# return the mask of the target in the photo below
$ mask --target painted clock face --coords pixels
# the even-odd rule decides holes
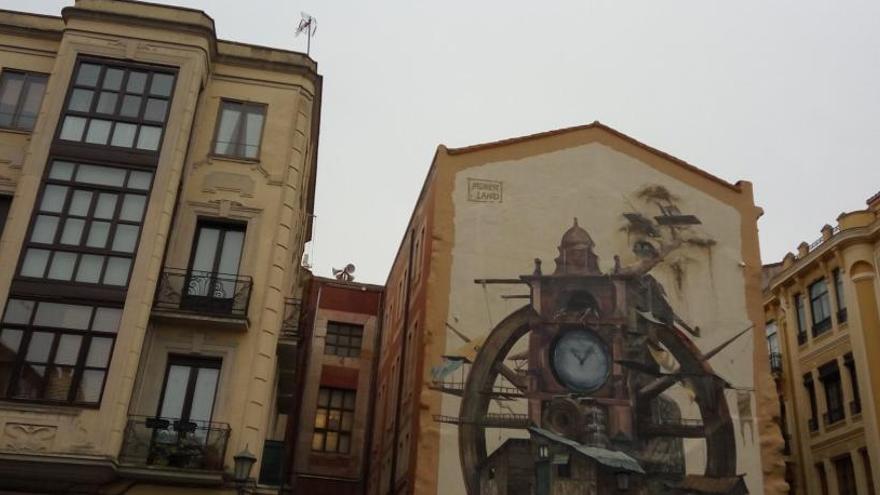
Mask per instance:
[[[551,364],[556,376],[563,385],[575,391],[588,392],[598,389],[606,382],[610,369],[610,358],[604,344],[594,332],[586,329],[568,330],[557,339],[551,350]]]

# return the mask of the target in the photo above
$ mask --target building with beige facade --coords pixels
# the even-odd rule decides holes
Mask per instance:
[[[880,433],[878,429],[880,388],[880,288],[878,281],[880,258],[880,198],[879,194],[867,200],[867,209],[840,214],[836,226],[826,225],[821,229],[821,237],[811,244],[801,242],[796,254],[788,253],[782,262],[764,266],[764,300],[768,347],[781,407],[778,421],[785,434],[786,477],[793,493],[809,495],[872,495],[880,491],[880,481],[875,474],[880,468]]]
[[[123,0],[78,0],[55,17],[0,11],[0,321],[0,490],[89,493],[220,493],[237,489],[233,479],[236,453],[252,452],[255,463],[244,486],[253,490],[258,478],[276,485],[282,477],[279,441],[283,440],[292,403],[287,392],[278,393],[278,383],[294,371],[297,340],[290,320],[300,288],[302,246],[310,239],[322,82],[315,62],[302,53],[217,39],[213,20],[202,11]]]

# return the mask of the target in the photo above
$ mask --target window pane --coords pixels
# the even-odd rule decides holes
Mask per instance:
[[[123,116],[135,118],[139,116],[141,102],[142,98],[138,96],[126,95],[123,100],[123,102],[119,112],[119,114]]]
[[[108,68],[105,73],[102,86],[105,89],[118,90],[121,88],[121,84],[124,72],[123,70],[114,68]]]
[[[158,150],[161,131],[161,127],[145,126],[141,126],[137,144],[137,149],[149,150],[153,151]]]
[[[262,110],[259,109],[260,113],[248,113],[247,115],[245,133],[245,156],[249,158],[256,158],[258,152],[260,141],[260,135],[262,130],[263,120]]]
[[[131,259],[125,258],[109,257],[108,260],[104,276],[104,283],[110,285],[124,286],[127,282]]]
[[[76,254],[72,253],[56,251],[53,256],[47,278],[58,280],[69,280],[72,278],[74,266],[77,256]]]
[[[118,329],[122,314],[122,310],[117,308],[110,308],[98,307],[96,310],[92,328],[93,331],[107,332],[116,333]]]
[[[53,360],[54,364],[69,365],[75,365],[77,360],[82,339],[82,335],[66,334],[61,334],[55,356]]]
[[[119,122],[115,125],[111,144],[114,146],[124,147],[129,148],[133,146],[134,142],[134,137],[136,132],[137,126],[133,124]]]
[[[2,322],[16,324],[28,324],[30,321],[30,317],[35,305],[34,301],[15,299],[9,299],[7,305],[4,317]]]
[[[88,143],[97,144],[106,144],[108,141],[112,122],[104,120],[93,119],[90,123],[85,141]]]
[[[64,228],[60,242],[63,244],[72,245],[78,245],[80,244],[85,223],[84,219],[68,218],[65,223]]]
[[[138,72],[132,71],[129,75],[126,91],[132,93],[142,93],[144,92],[147,76],[147,74],[143,72]]]
[[[74,89],[71,94],[68,106],[69,110],[84,112],[88,112],[90,108],[94,92],[90,90],[82,89]]]
[[[313,434],[312,449],[318,451],[323,451],[324,434],[320,432],[316,432]]]
[[[41,211],[60,213],[63,209],[68,189],[66,186],[48,185],[45,187],[41,205]]]
[[[117,226],[112,247],[113,251],[128,252],[134,252],[136,245],[137,238],[139,230],[138,226],[119,224]]]
[[[84,63],[80,65],[76,80],[76,85],[89,86],[95,86],[97,83],[101,67],[102,66],[88,63]]]
[[[224,102],[221,112],[220,123],[217,130],[215,153],[230,155],[235,155],[235,144],[233,140],[241,117],[241,113],[238,107],[233,104],[228,102]]]
[[[319,391],[318,400],[317,402],[319,406],[323,406],[325,407],[329,405],[329,390],[325,389],[320,389]]]
[[[2,88],[0,88],[0,125],[5,126],[12,126],[14,119],[14,114],[20,98],[25,78],[24,74],[9,72],[2,73]]]
[[[338,433],[334,432],[326,432],[326,451],[333,452],[337,451],[338,445]]]
[[[326,339],[325,339],[327,344],[336,344],[337,342],[337,335],[335,334],[329,333],[326,335]]]
[[[103,384],[105,372],[98,370],[84,370],[75,399],[80,402],[96,403],[99,401]]]
[[[21,275],[28,277],[43,277],[48,259],[50,251],[38,249],[28,249],[21,269]]]
[[[46,367],[42,365],[31,365],[29,364],[22,367],[16,388],[17,390],[14,396],[18,398],[33,399],[40,398],[41,391],[43,386]]]
[[[158,99],[151,98],[148,99],[144,115],[145,120],[157,121],[162,122],[164,120],[167,108],[167,101]]]
[[[130,174],[128,182],[128,187],[134,189],[149,190],[152,178],[152,174],[148,172],[132,171]]]
[[[331,392],[330,407],[338,409],[342,407],[343,399],[341,391],[335,390]]]
[[[76,181],[79,182],[111,186],[122,187],[125,179],[125,170],[116,168],[91,165],[80,165],[77,172]]]
[[[101,92],[98,101],[95,112],[105,114],[114,114],[118,97],[118,94],[114,92],[108,92],[104,91],[106,92]]]
[[[183,407],[186,396],[186,392],[189,381],[190,367],[178,365],[171,365],[168,370],[162,406],[160,410],[160,416],[167,418],[180,418],[183,410]]]
[[[159,73],[154,73],[153,76],[150,89],[150,94],[161,96],[170,96],[172,89],[174,79],[172,75]]]
[[[71,116],[66,116],[63,123],[60,138],[64,140],[77,141],[81,141],[87,119],[81,117]]]
[[[113,343],[113,339],[104,337],[92,337],[90,344],[86,362],[86,366],[89,367],[106,368],[109,361]]]
[[[20,346],[23,334],[23,330],[11,329],[8,328],[0,330],[0,361],[9,362],[14,362]],[[0,389],[0,394],[2,394],[4,389]]]
[[[120,212],[119,219],[126,221],[140,222],[142,218],[145,205],[146,196],[141,195],[125,194],[123,204]]]
[[[24,99],[19,111],[18,122],[18,127],[29,130],[33,128],[37,118],[45,90],[47,78],[30,75],[29,82]]]
[[[212,412],[216,388],[220,370],[212,368],[199,368],[196,379],[195,388],[193,392],[190,419],[194,421],[210,421]]]
[[[341,431],[352,431],[353,425],[353,412],[343,412],[340,427]]]
[[[329,410],[328,413],[328,420],[327,418],[328,428],[331,429],[337,430],[340,428],[341,418],[341,411],[337,410]]]
[[[344,408],[350,410],[354,410],[355,406],[355,392],[345,392],[344,403]]]
[[[75,368],[71,367],[61,367],[53,366],[48,368],[47,381],[44,398],[48,400],[64,401],[68,400],[69,395],[73,380]]]
[[[92,311],[90,306],[57,303],[41,302],[38,306],[36,314],[34,318],[34,325],[41,326],[64,328],[79,330],[87,330]]]
[[[96,207],[93,215],[95,218],[104,219],[112,219],[115,214],[117,195],[109,193],[100,193]]]
[[[220,254],[220,259],[218,265],[218,272],[228,274],[237,275],[242,248],[244,232],[236,230],[227,230],[225,233],[222,250]]]
[[[55,160],[52,164],[49,176],[50,178],[60,180],[70,180],[72,177],[74,166],[74,164],[69,162]]]
[[[198,232],[197,245],[192,265],[192,269],[196,271],[207,272],[213,272],[214,261],[216,254],[216,249],[218,244],[220,233],[219,229],[208,227],[201,227]]]
[[[88,247],[102,248],[106,247],[109,232],[110,224],[107,222],[93,221],[90,226],[88,238],[86,243]]]
[[[55,334],[47,332],[32,332],[25,359],[30,362],[44,363],[47,362],[51,349]]]
[[[74,190],[73,194],[68,210],[69,215],[83,216],[84,217],[88,215],[89,208],[91,203],[92,193],[88,191],[78,190]]]
[[[314,428],[326,428],[327,422],[327,410],[318,408],[316,411],[316,414],[314,424]]]
[[[38,215],[34,226],[30,240],[33,242],[45,243],[49,244],[53,243],[58,223],[58,217],[45,215]]]
[[[104,260],[104,256],[92,255],[82,255],[77,270],[76,281],[88,283],[98,283],[100,279],[100,273]]]

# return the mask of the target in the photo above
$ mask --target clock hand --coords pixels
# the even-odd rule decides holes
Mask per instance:
[[[589,353],[586,353],[582,354],[575,349],[571,349],[572,354],[574,355],[581,365],[583,365],[586,359],[589,355]]]

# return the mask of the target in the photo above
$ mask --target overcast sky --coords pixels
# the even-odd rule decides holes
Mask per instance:
[[[312,262],[316,273],[329,276],[331,267],[355,263],[357,280],[383,284],[437,144],[456,147],[591,122],[597,120],[730,181],[745,179],[754,183],[757,203],[766,211],[759,224],[764,263],[777,261],[800,242],[815,240],[823,223],[833,223],[840,212],[864,208],[866,199],[880,187],[880,2],[834,0],[639,1],[597,0],[539,2],[483,1],[176,0],[159,2],[204,9],[215,21],[220,38],[305,51],[305,39],[292,36],[302,10],[319,19],[311,53],[325,79]],[[56,14],[73,0],[0,0],[0,8]]]

